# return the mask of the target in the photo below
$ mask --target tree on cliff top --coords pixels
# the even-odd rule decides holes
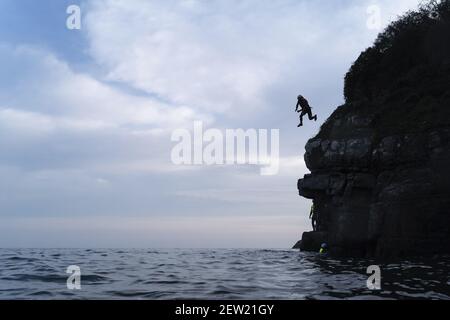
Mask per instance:
[[[347,103],[365,99],[372,100],[377,98],[398,85],[399,81],[407,82],[409,87],[415,87],[424,74],[436,75],[449,69],[450,61],[450,0],[444,0],[438,1],[434,0],[420,6],[417,11],[410,11],[388,26],[378,37],[373,46],[362,53],[345,77],[345,84],[344,95]]]

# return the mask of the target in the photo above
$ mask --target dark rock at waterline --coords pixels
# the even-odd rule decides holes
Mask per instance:
[[[325,232],[305,232],[302,237],[302,240],[301,240],[299,249],[303,251],[310,251],[319,252],[323,243],[328,243],[328,234]]]
[[[292,249],[301,249],[302,242],[300,239],[293,247]]]
[[[345,88],[346,104],[338,108],[322,127],[318,135],[306,144],[305,162],[312,173],[299,180],[298,187],[301,196],[314,200],[317,215],[318,232],[304,233],[300,248],[306,251],[318,251],[321,243],[328,242],[331,255],[390,257],[450,253],[450,40],[450,1],[443,1],[401,18],[381,34],[374,46],[363,53],[347,75]]]

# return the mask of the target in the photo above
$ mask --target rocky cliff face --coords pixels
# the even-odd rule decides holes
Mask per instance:
[[[358,256],[394,256],[417,255],[450,252],[450,1],[443,1],[409,14],[391,25],[378,39],[374,46],[363,52],[346,77],[346,104],[338,108],[322,127],[318,135],[309,141],[306,147],[305,161],[311,173],[300,180],[298,186],[301,196],[314,200],[318,223],[316,232],[304,233],[300,247],[304,250],[318,251],[321,243],[328,242],[332,254]]]

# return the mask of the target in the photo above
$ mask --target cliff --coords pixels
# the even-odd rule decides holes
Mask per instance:
[[[316,231],[304,234],[300,246],[303,251],[318,251],[321,243],[328,243],[331,255],[393,257],[443,253],[450,253],[450,10],[450,0],[429,4],[409,13],[390,25],[378,38],[373,46],[361,54],[346,76],[344,92],[346,103],[335,111],[322,127],[318,135],[306,144],[305,162],[312,173],[299,180],[298,187],[301,196],[314,200],[318,226]]]

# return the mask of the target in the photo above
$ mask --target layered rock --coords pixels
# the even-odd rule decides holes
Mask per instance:
[[[346,104],[338,108],[323,126],[318,135],[306,144],[305,162],[312,173],[299,180],[298,187],[301,196],[314,200],[318,226],[316,232],[305,233],[300,246],[302,250],[318,251],[321,243],[328,242],[332,254],[358,256],[396,256],[450,253],[450,45],[450,1],[444,1],[436,10],[439,16],[431,18],[430,7],[421,11],[422,16],[413,21],[421,31],[406,35],[414,37],[415,49],[403,45],[405,30],[392,35],[389,45],[380,42],[362,54],[346,78]],[[403,57],[409,61],[394,74],[386,61],[393,63],[393,57]],[[378,70],[374,76],[364,74],[369,70]],[[407,16],[403,22],[407,24],[411,22]],[[434,30],[438,30],[440,37],[435,37]],[[445,51],[436,53],[435,48]],[[445,39],[447,46],[441,45]]]

